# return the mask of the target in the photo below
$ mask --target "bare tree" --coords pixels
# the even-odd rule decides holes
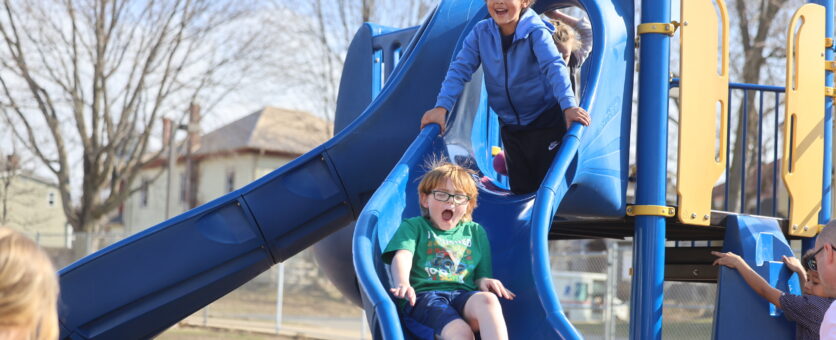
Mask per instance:
[[[393,0],[313,0],[305,3],[295,3],[291,9],[285,2],[277,1],[273,2],[273,12],[282,14],[267,19],[265,25],[276,33],[272,35],[275,40],[274,44],[288,47],[296,53],[275,58],[267,65],[267,72],[276,78],[289,80],[298,85],[294,90],[309,104],[299,103],[316,111],[332,126],[338,88],[347,49],[355,33],[365,21],[395,27],[407,27],[415,25],[431,10],[437,1],[433,0],[423,0],[406,2]]]
[[[129,195],[140,188],[134,183],[141,168],[165,151],[150,152],[156,140],[155,128],[163,115],[182,122],[190,102],[199,102],[210,108],[240,84],[252,66],[263,54],[259,44],[261,31],[245,24],[256,10],[248,1],[196,0],[145,1],[133,0],[4,0],[0,11],[0,37],[3,41],[0,63],[0,106],[7,108],[1,114],[10,124],[13,135],[57,178],[64,213],[75,231],[97,231],[103,218],[125,201]]]

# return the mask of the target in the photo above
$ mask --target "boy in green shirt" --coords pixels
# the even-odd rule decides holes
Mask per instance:
[[[418,187],[419,199],[423,216],[404,220],[384,251],[383,258],[386,263],[390,263],[393,280],[392,295],[406,300],[401,306],[403,314],[432,331],[433,336],[443,339],[472,339],[475,332],[480,332],[482,340],[508,339],[507,330],[498,297],[513,299],[515,295],[498,280],[490,278],[492,271],[490,244],[485,230],[471,219],[478,193],[472,171],[449,163],[442,163],[426,173]],[[413,334],[422,332],[411,327]]]

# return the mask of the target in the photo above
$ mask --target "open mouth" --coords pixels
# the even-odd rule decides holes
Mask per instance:
[[[507,9],[495,9],[494,12],[498,15],[502,15],[506,13],[507,13]]]
[[[442,211],[441,216],[443,221],[448,222],[453,218],[453,211],[449,209],[444,209],[446,210]]]

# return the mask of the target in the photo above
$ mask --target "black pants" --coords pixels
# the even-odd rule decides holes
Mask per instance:
[[[518,194],[530,193],[537,190],[549,169],[553,159],[557,152],[558,146],[566,132],[566,128],[563,113],[559,106],[555,107],[542,113],[536,120],[527,125],[502,125],[501,130],[501,137],[504,145],[506,166],[508,173],[510,188],[513,193]]]

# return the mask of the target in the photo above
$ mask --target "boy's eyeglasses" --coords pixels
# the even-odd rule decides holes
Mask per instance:
[[[817,266],[816,255],[822,251],[827,245],[835,250],[836,249],[833,245],[829,243],[821,247],[816,251],[807,255],[802,258],[802,264],[806,269],[814,271],[818,271]]]
[[[437,191],[432,191],[433,198],[438,201],[443,202],[449,202],[452,198],[452,202],[456,205],[462,205],[467,203],[470,199],[469,195],[458,194],[452,194],[447,192],[441,191],[435,190]]]

